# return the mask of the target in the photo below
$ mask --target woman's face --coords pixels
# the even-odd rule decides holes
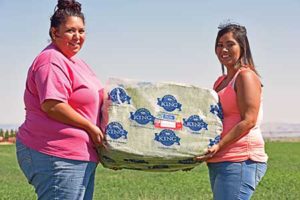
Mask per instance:
[[[58,28],[51,28],[52,34],[53,42],[65,56],[69,58],[73,56],[77,53],[79,52],[82,47],[85,40],[85,26],[82,19],[79,17],[74,16],[71,16],[67,17],[66,22],[61,24]]]
[[[233,34],[232,32],[229,32],[220,37],[216,47],[216,53],[218,58],[221,63],[227,67],[234,67],[235,65],[238,61],[241,55],[241,50],[240,46],[236,40],[234,39]]]

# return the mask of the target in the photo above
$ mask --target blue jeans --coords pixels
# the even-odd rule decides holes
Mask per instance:
[[[97,164],[92,162],[79,161],[60,158],[44,154],[31,149],[27,147],[17,140],[16,143],[16,150],[18,162],[20,167],[27,179],[29,183],[33,185],[39,200],[92,200],[93,198],[94,185],[95,171]]]
[[[210,163],[206,164],[208,165],[211,187],[213,194],[215,200],[246,200],[250,199],[256,187],[264,175],[267,169],[267,163],[256,162],[251,160],[247,160],[242,162],[230,162]]]

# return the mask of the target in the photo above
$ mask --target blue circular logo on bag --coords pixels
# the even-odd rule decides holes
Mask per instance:
[[[219,135],[217,136],[213,139],[209,139],[209,142],[208,147],[211,147],[215,144],[219,143],[221,139],[221,136]]]
[[[165,109],[166,111],[171,112],[175,110],[175,109],[179,109],[177,110],[181,111],[181,106],[183,105],[178,102],[177,101],[175,97],[171,95],[166,95],[162,98],[158,98],[157,100],[158,100],[157,104]]]
[[[130,101],[131,97],[129,97],[124,89],[120,87],[116,87],[118,88],[114,88],[109,94],[109,96],[112,102],[117,104],[121,104],[125,102],[128,102],[126,103],[130,104]]]
[[[183,124],[184,126],[189,128],[193,131],[200,131],[202,129],[208,130],[207,126],[209,125],[202,120],[204,119],[202,119],[197,115],[193,115],[191,116],[186,120],[187,119],[183,119]]]
[[[127,139],[127,134],[129,133],[125,130],[123,128],[121,124],[117,122],[112,122],[108,124],[106,128],[106,133],[113,139],[118,139],[122,137],[124,137],[124,139]]]
[[[183,160],[179,160],[178,163],[183,164],[188,164],[186,165],[193,164],[197,163],[197,161],[192,158],[190,158]]]
[[[214,114],[220,118],[222,121],[223,119],[223,114],[222,107],[220,103],[216,104],[218,105],[211,105],[210,108],[210,112]]]
[[[144,125],[150,123],[148,122],[152,122],[153,125],[154,123],[155,117],[151,115],[151,114],[148,109],[143,108],[138,109],[135,113],[131,112],[130,113],[130,119],[135,121],[140,124]]]
[[[176,135],[172,130],[165,129],[163,130],[158,134],[159,133],[155,133],[155,138],[154,140],[159,142],[165,146],[170,146],[174,144],[174,143],[178,143],[176,144],[180,145],[179,140],[180,142],[180,138],[177,136]]]

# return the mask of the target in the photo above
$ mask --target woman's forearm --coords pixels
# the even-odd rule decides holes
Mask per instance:
[[[42,109],[50,118],[60,122],[66,124],[85,130],[91,137],[94,143],[96,144],[100,144],[103,138],[103,135],[101,131],[98,127],[82,116],[72,108],[69,104],[55,100],[46,100],[41,106]]]
[[[219,144],[220,148],[222,148],[228,145],[237,140],[246,134],[255,126],[255,122],[253,122],[249,120],[243,120],[240,122],[235,126],[220,140]]]
[[[46,100],[42,105],[42,110],[51,118],[57,121],[86,130],[88,130],[91,125],[91,122],[90,122],[74,110],[69,104],[62,102],[54,100]]]

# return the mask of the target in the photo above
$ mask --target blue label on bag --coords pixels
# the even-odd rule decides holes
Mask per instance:
[[[127,134],[129,133],[125,130],[123,128],[121,124],[117,122],[112,122],[108,124],[106,128],[106,133],[113,139],[118,139],[122,137],[124,137],[124,139],[127,139]]]
[[[151,115],[150,111],[144,108],[142,108],[138,109],[135,113],[131,112],[130,113],[130,119],[133,120],[142,125],[148,124],[149,122],[153,122],[151,123],[154,124],[155,117]]]
[[[167,165],[154,165],[152,166],[148,166],[148,169],[150,170],[154,169],[152,170],[159,169],[167,169],[170,167]]]
[[[174,96],[170,95],[166,95],[162,98],[157,98],[158,101],[157,104],[165,109],[166,111],[171,112],[175,110],[175,109],[179,109],[177,110],[181,111],[181,106],[183,105],[179,103]]]
[[[109,157],[104,155],[103,157],[102,155],[102,160],[105,162],[112,163],[116,163],[116,161]]]
[[[223,114],[222,107],[220,103],[216,104],[218,105],[211,105],[210,108],[210,112],[216,115],[222,120],[223,120]]]
[[[154,125],[155,128],[165,129],[180,130],[182,129],[182,119],[180,115],[170,113],[160,112],[158,112],[155,118]]]
[[[144,160],[134,159],[124,159],[124,161],[133,163],[144,164],[148,164],[150,163]]]
[[[127,95],[126,91],[122,88],[120,87],[116,87],[118,88],[114,88],[109,94],[109,96],[112,102],[117,104],[121,104],[127,102],[129,105],[130,103],[131,97]]]
[[[159,133],[155,133],[155,138],[154,140],[159,142],[165,146],[171,146],[175,143],[178,143],[176,144],[180,145],[180,138],[177,136],[176,135],[172,130],[165,129],[163,130],[158,134]]]
[[[156,118],[160,119],[165,120],[173,121],[177,119],[176,118],[177,116],[173,114],[169,113],[158,113]]]
[[[183,122],[183,126],[190,128],[193,131],[200,131],[202,129],[208,130],[207,126],[209,125],[203,121],[203,119],[199,118],[201,117],[197,115],[193,115],[191,116],[186,120],[184,117]]]
[[[183,164],[188,164],[186,165],[190,164],[194,164],[198,162],[192,158],[188,158],[190,159],[180,160],[179,159],[178,163]]]
[[[217,136],[213,139],[209,139],[209,143],[208,147],[211,147],[215,144],[219,143],[219,142],[221,138],[221,136],[219,135]]]

